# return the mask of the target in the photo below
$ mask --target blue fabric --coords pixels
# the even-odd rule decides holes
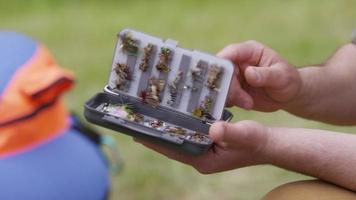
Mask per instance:
[[[98,147],[75,130],[69,130],[58,138],[37,148],[15,156],[0,160],[0,200],[7,200],[74,200],[103,200],[107,194],[110,185],[107,166]]]
[[[37,47],[37,42],[31,38],[22,34],[14,32],[6,31],[0,31],[0,72],[1,70],[0,77],[0,96],[13,75],[20,66],[21,66],[33,56],[36,51]]]

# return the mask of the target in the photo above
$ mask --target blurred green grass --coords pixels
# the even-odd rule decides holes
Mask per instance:
[[[352,29],[356,27],[356,12],[354,12],[356,1],[350,0],[328,1],[314,0],[284,1],[280,0],[268,1],[191,1],[187,0],[177,1],[101,1],[85,0],[71,1],[31,0],[25,1],[10,1],[0,0],[0,29],[16,30],[30,35],[46,44],[53,53],[61,65],[75,71],[77,78],[76,88],[65,97],[69,107],[79,113],[83,112],[83,103],[91,96],[102,89],[107,80],[117,32],[123,28],[128,27],[159,36],[178,40],[182,46],[214,53],[230,43],[253,39],[260,41],[275,49],[296,66],[320,63],[332,53],[339,46],[349,41]],[[270,166],[257,166],[211,175],[201,175],[190,167],[165,158],[133,142],[131,138],[100,128],[102,132],[115,136],[120,144],[120,150],[125,161],[125,169],[121,174],[112,178],[112,199],[218,199],[258,199],[274,187],[286,182],[308,178],[307,177]],[[281,126],[315,128],[355,133],[355,127],[338,127],[298,118],[284,112],[269,113],[249,112],[236,108],[232,108],[235,115],[234,121],[249,119],[255,120],[271,126]]]

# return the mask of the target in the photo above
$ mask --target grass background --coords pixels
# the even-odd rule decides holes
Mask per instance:
[[[46,44],[55,56],[61,65],[74,71],[77,76],[77,85],[66,97],[69,107],[79,113],[83,113],[83,103],[106,84],[117,32],[123,28],[128,27],[159,36],[179,40],[181,46],[215,53],[227,44],[252,39],[262,42],[277,50],[284,57],[297,66],[321,63],[339,46],[349,41],[352,29],[356,27],[356,1],[351,0],[311,1],[307,0],[289,1],[278,0],[270,1],[191,1],[187,0],[177,1],[162,0],[158,1],[88,1],[14,0],[10,1],[0,0],[0,28],[19,31],[30,35]],[[121,154],[125,162],[124,172],[112,178],[112,199],[205,199],[258,199],[274,187],[287,182],[308,178],[304,176],[269,166],[257,166],[211,175],[201,175],[190,167],[165,158],[135,143],[129,137],[99,128],[104,133],[114,136],[119,142]],[[232,108],[235,115],[234,120],[252,119],[273,126],[304,127],[325,129],[356,133],[356,127],[338,127],[301,119],[284,112],[262,113]]]

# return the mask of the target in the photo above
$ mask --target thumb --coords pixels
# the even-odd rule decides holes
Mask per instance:
[[[213,124],[210,128],[209,134],[212,140],[216,143],[221,143],[225,144],[229,147],[234,147],[238,148],[243,149],[255,150],[266,143],[267,139],[267,128],[260,124],[253,121],[249,121],[241,121],[235,124],[224,122],[217,122]]]
[[[248,84],[255,87],[269,87],[277,89],[282,89],[286,84],[290,74],[285,69],[282,64],[276,64],[269,67],[259,67],[249,66],[245,71],[245,77]]]

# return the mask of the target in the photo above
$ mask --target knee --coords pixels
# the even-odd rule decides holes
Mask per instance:
[[[355,193],[337,186],[322,181],[316,180],[309,180],[307,181],[299,181],[285,184],[278,187],[274,189],[267,194],[261,199],[266,200],[310,200],[317,199],[330,200],[335,199],[352,200],[356,200],[356,195]]]

